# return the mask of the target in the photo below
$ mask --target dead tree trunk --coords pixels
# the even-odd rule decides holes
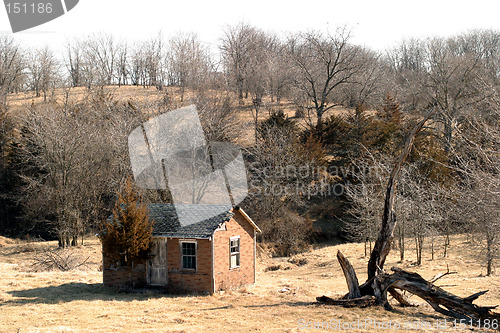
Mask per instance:
[[[471,321],[500,319],[500,315],[490,311],[498,306],[478,306],[472,303],[476,299],[488,291],[481,291],[465,298],[460,297],[450,293],[422,278],[419,274],[405,271],[395,267],[391,269],[394,273],[390,274],[383,272],[377,275],[376,280],[381,282],[377,283],[383,286],[387,286],[407,291],[423,299],[432,306],[432,308],[438,312],[451,317]],[[380,294],[387,293],[387,287],[386,290],[379,290]]]
[[[394,205],[397,186],[401,172],[402,166],[411,151],[416,134],[420,131],[426,122],[432,115],[434,111],[433,109],[412,131],[406,141],[402,152],[394,168],[391,173],[387,186],[381,230],[375,244],[368,263],[368,279],[372,278],[376,275],[377,268],[382,269],[385,262],[386,258],[389,253],[394,236],[394,229],[396,225],[396,217],[394,209]]]
[[[436,286],[431,282],[425,280],[418,274],[405,271],[398,268],[392,268],[393,274],[388,274],[383,269],[384,263],[390,251],[394,236],[396,221],[394,206],[397,186],[402,167],[411,150],[416,135],[435,111],[432,111],[420,122],[415,127],[409,135],[399,158],[390,176],[387,186],[382,225],[380,232],[370,256],[368,267],[368,279],[363,285],[359,286],[357,277],[354,269],[346,257],[339,250],[337,257],[343,270],[348,285],[349,293],[339,300],[324,296],[318,297],[317,301],[321,303],[349,307],[364,307],[376,304],[382,305],[387,309],[392,309],[387,299],[388,292],[403,306],[412,305],[397,290],[404,290],[416,295],[423,299],[428,303],[438,312],[451,317],[469,320],[500,319],[500,314],[490,311],[497,306],[490,306],[482,307],[471,303],[487,291],[483,291],[464,298],[454,295]]]
[[[337,258],[341,266],[345,276],[347,283],[349,292],[346,296],[347,299],[352,299],[361,297],[360,289],[359,288],[359,283],[355,271],[353,267],[345,256],[339,251],[337,253]]]

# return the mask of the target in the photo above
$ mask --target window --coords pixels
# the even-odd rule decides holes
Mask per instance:
[[[230,240],[230,268],[235,268],[240,266],[240,237],[238,236],[236,237],[231,237]]]
[[[196,270],[196,243],[194,242],[183,242],[181,243],[182,263],[182,269],[195,270]]]

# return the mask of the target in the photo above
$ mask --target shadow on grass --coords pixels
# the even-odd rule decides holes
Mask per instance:
[[[293,307],[294,306],[311,306],[319,304],[316,302],[305,302],[301,301],[295,302],[287,301],[285,302],[276,303],[270,304],[265,304],[247,305],[241,306],[244,308],[267,308],[272,307],[289,306]],[[234,305],[230,304],[230,305],[204,309],[198,309],[201,311],[207,311],[226,310],[234,308]]]
[[[417,306],[413,307],[407,307],[403,308],[398,306],[394,306],[393,310],[387,311],[387,314],[397,314],[409,318],[414,318],[408,320],[412,322],[430,323],[432,325],[439,321],[441,321],[448,317],[439,314],[439,313],[428,312],[422,309]],[[292,307],[324,307],[338,309],[341,311],[348,311],[348,308],[337,306],[321,304],[317,302],[309,302],[299,301],[295,302],[288,301],[284,302],[269,304],[262,304],[242,306],[245,308],[260,308],[279,307],[284,305]],[[356,308],[366,312],[368,317],[373,314],[370,311],[370,307],[366,308]],[[209,310],[216,310],[229,308],[227,306],[225,307],[206,309]]]
[[[97,300],[110,301],[122,301],[127,302],[137,300],[144,300],[156,298],[172,298],[192,296],[194,294],[168,294],[158,290],[144,289],[129,291],[118,291],[113,288],[104,286],[100,283],[93,284],[73,282],[56,286],[49,286],[30,289],[10,291],[6,292],[15,298],[8,300],[2,304],[20,304],[18,305],[43,303],[48,304],[55,304],[63,302],[69,302],[81,300],[86,301],[93,301]]]
[[[288,306],[292,307],[301,306],[316,306],[320,304],[316,302],[315,302],[295,301],[297,302],[287,301],[283,302],[270,304],[264,304],[250,305],[244,306],[242,307],[249,308],[264,308],[271,307]]]

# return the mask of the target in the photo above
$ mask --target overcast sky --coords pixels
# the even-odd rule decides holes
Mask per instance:
[[[334,0],[324,1],[314,0],[292,1],[270,0],[231,1],[225,0],[182,1],[162,0],[80,0],[79,4],[65,15],[52,21],[24,32],[14,34],[15,38],[24,46],[41,46],[46,44],[58,51],[62,51],[65,40],[98,32],[106,32],[127,40],[147,39],[161,31],[167,37],[180,31],[197,33],[204,42],[215,44],[221,36],[225,26],[245,22],[267,31],[286,33],[310,29],[325,31],[332,30],[341,25],[346,25],[352,29],[353,38],[351,42],[382,51],[394,45],[405,37],[447,36],[473,29],[484,28],[500,29],[500,0],[476,0],[472,1],[426,0],[413,1],[395,0]],[[10,27],[5,9],[0,7],[0,32],[9,33]]]

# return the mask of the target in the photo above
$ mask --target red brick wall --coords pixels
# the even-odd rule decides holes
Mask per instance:
[[[126,267],[120,267],[117,263],[112,260],[103,252],[103,284],[106,286],[122,288],[123,287],[141,287],[146,285],[147,281],[146,270],[147,272],[147,264],[146,260],[141,261],[136,263],[131,271],[129,272]]]
[[[212,292],[212,287],[213,283],[212,278],[212,250],[211,241],[207,239],[197,239],[197,267],[196,271],[181,270],[180,243],[183,239],[173,238],[167,238],[168,282],[171,287],[191,291],[205,291]]]
[[[190,239],[167,238],[168,281],[169,287],[192,291],[206,291],[211,292],[233,288],[243,285],[255,283],[254,238],[254,228],[238,211],[234,211],[235,215],[231,220],[225,223],[226,230],[217,230],[214,234],[213,240],[203,239],[197,239],[197,267],[196,271],[181,270],[180,241]],[[147,279],[147,261],[139,262],[130,273],[124,268],[117,267],[107,256],[103,254],[103,279],[104,285],[117,287],[132,286],[136,287],[146,285]],[[240,267],[230,270],[230,237],[240,236]],[[212,272],[212,240],[215,252],[214,265],[214,276]],[[215,276],[215,281],[211,278]]]
[[[226,227],[226,231],[218,230],[214,233],[214,246],[215,258],[214,262],[215,280],[215,291],[233,288],[244,285],[255,283],[254,240],[254,227],[242,216],[240,212],[235,210],[235,215],[231,220],[225,223]],[[235,236],[240,236],[240,268],[230,269],[230,238]]]

